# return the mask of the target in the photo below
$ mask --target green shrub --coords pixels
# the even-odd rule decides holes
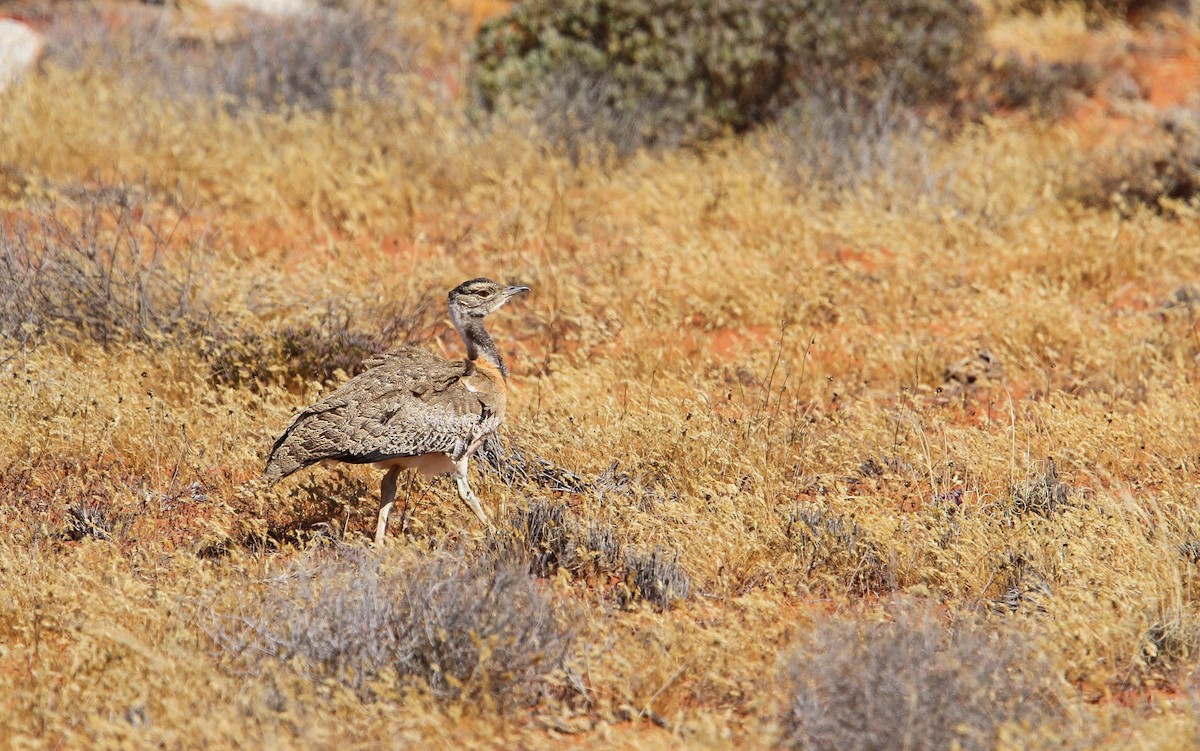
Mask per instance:
[[[770,118],[815,88],[834,88],[869,97],[888,88],[906,103],[952,102],[977,66],[985,27],[977,6],[963,0],[889,0],[883,3],[847,4],[807,0],[735,2],[731,0],[613,0],[605,2],[531,0],[482,28],[473,46],[474,86],[482,106],[491,112],[511,104],[529,105],[551,138],[590,133],[626,152],[644,144],[662,146],[711,136],[724,130],[743,131]]]

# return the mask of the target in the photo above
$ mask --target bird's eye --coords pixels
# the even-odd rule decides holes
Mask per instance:
[[[489,290],[482,290],[476,294],[481,297],[486,299],[491,296],[492,292]]]

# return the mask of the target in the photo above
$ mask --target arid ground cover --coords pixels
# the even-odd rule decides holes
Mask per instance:
[[[843,81],[835,54],[824,76],[750,99],[744,81],[707,101],[676,95],[633,67],[541,69],[540,41],[517,49],[515,35],[552,9],[506,19],[504,3],[328,3],[298,21],[185,4],[42,2],[0,5],[45,35],[45,59],[0,99],[0,745],[15,748],[745,747],[814,749],[1179,748],[1200,743],[1200,389],[1200,102],[1200,38],[1195,17],[1151,4],[1021,4],[897,3],[976,31],[970,54],[950,43],[935,58],[964,66],[936,79],[926,57],[876,60]],[[268,489],[259,478],[267,450],[294,413],[357,371],[369,355],[406,342],[461,357],[444,305],[447,289],[476,275],[532,287],[490,324],[511,368],[508,425],[474,465],[472,484],[500,525],[488,535],[443,480],[411,482],[384,549],[372,548],[379,471],[317,468]],[[918,71],[923,86],[878,71]],[[736,4],[711,2],[718,21]]]

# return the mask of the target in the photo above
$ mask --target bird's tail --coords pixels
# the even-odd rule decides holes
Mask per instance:
[[[294,455],[287,444],[282,442],[276,444],[273,448],[263,472],[263,478],[269,485],[273,485],[289,475],[307,466],[307,464]]]
[[[262,477],[266,481],[268,485],[273,485],[280,481],[286,474],[281,467],[279,463],[273,462],[268,464],[264,470]]]

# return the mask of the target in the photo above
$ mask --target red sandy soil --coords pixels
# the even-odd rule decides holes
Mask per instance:
[[[1141,104],[1151,114],[1190,104],[1200,93],[1200,34],[1183,21],[1162,26],[1151,25],[1135,30],[1129,53],[1119,69],[1103,72],[1096,94],[1069,116],[1068,120],[1083,137],[1101,142],[1126,132],[1138,123],[1129,113],[1128,101],[1123,107],[1106,93],[1121,87],[1113,85],[1119,76],[1129,77],[1136,85]]]

